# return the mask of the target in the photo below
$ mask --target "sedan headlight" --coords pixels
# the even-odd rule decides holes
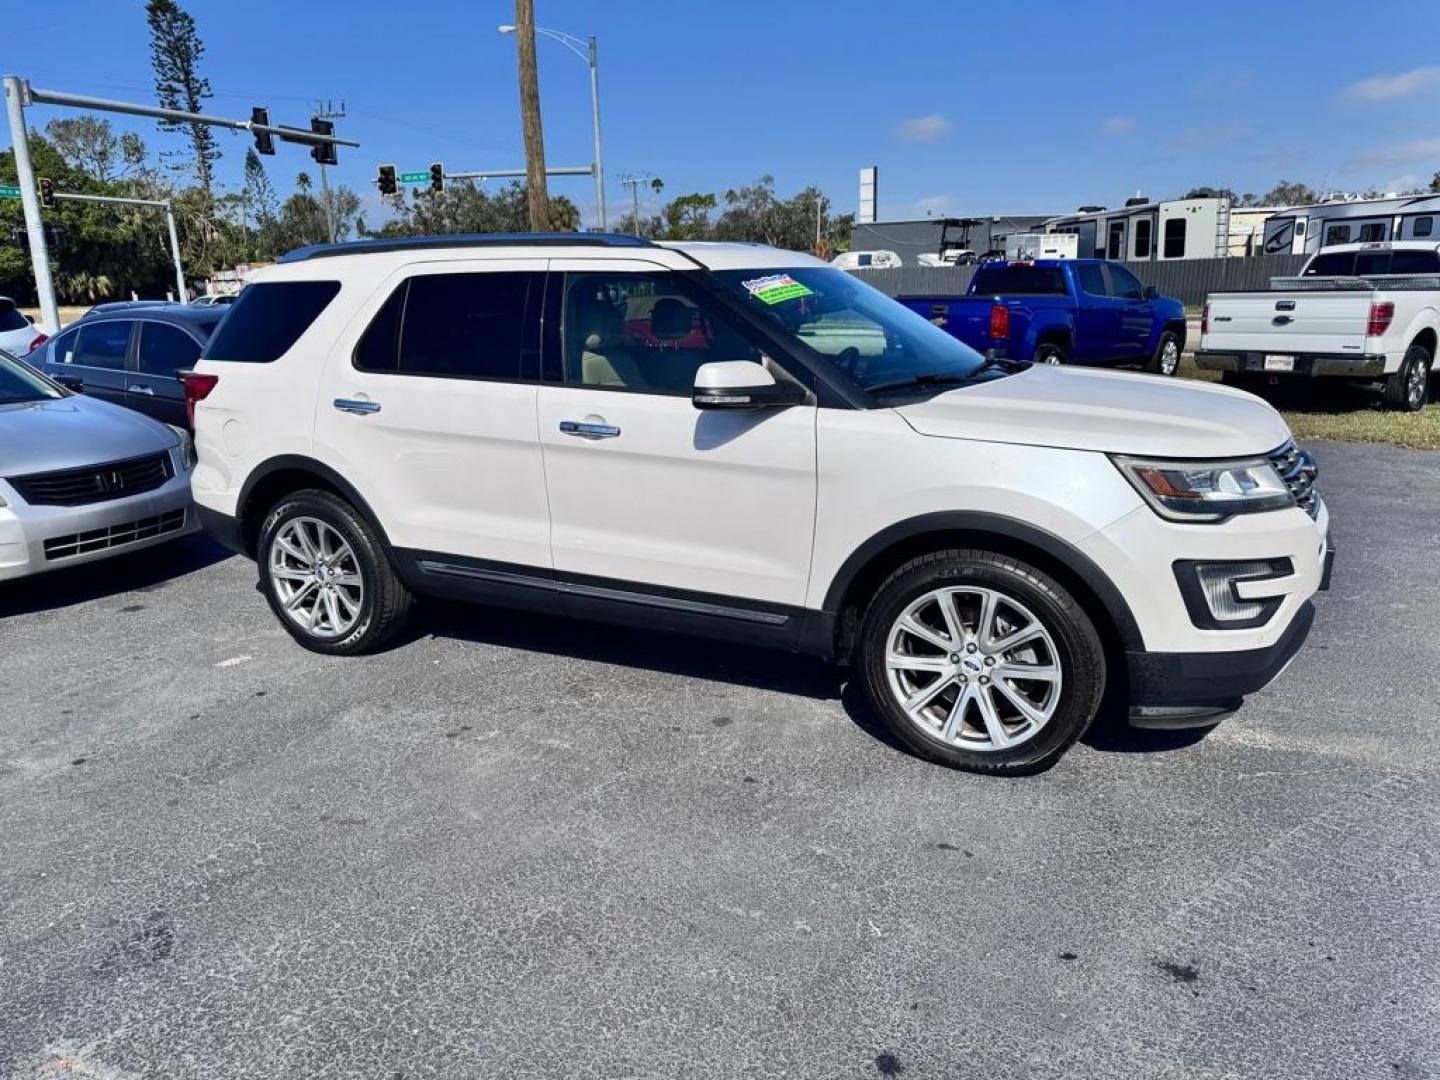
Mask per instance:
[[[1125,477],[1160,516],[1175,521],[1216,523],[1237,514],[1279,509],[1296,505],[1291,491],[1268,460],[1259,458],[1201,462],[1146,459],[1116,455],[1111,458]]]
[[[182,471],[189,471],[196,465],[196,457],[193,439],[190,433],[185,429],[175,425],[167,425],[180,438],[180,443],[176,450]]]

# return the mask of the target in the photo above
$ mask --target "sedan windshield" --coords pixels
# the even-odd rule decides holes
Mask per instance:
[[[64,396],[63,392],[11,354],[0,350],[0,405],[56,399]]]
[[[880,391],[891,387],[962,382],[981,370],[985,362],[980,354],[917,314],[844,270],[828,267],[802,267],[783,270],[718,270],[715,275],[744,299],[746,304],[780,326],[786,334],[832,363],[864,389]]]

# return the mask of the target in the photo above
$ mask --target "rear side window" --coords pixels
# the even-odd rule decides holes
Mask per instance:
[[[538,300],[542,276],[532,271],[419,275],[402,283],[379,310],[357,346],[353,365],[362,370],[434,377],[503,380],[519,380],[526,333],[526,310],[533,289]]]
[[[92,323],[81,327],[70,363],[96,368],[118,370],[124,369],[132,322],[127,320]]]
[[[25,318],[17,309],[13,301],[6,299],[0,299],[0,332],[12,331],[23,329],[29,325]]]
[[[1107,296],[1104,274],[1100,265],[1091,263],[1077,265],[1076,270],[1081,289],[1086,293],[1093,296]]]
[[[204,352],[204,359],[228,362],[271,363],[288,351],[338,293],[340,286],[338,281],[296,281],[253,284],[246,287],[219,326]]]
[[[193,368],[200,356],[200,345],[185,332],[173,326],[152,322],[142,322],[141,327],[138,358],[138,370],[146,374],[174,378],[177,370]]]
[[[983,267],[975,274],[970,290],[973,295],[1015,294],[1020,295],[1063,295],[1066,291],[1063,271],[1057,267],[1043,267],[1021,264]]]
[[[1440,273],[1440,254],[1432,250],[1411,250],[1401,249],[1393,252],[1390,274],[1431,274]]]

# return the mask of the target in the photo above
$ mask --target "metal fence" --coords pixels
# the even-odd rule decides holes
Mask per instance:
[[[1187,306],[1200,307],[1208,293],[1224,290],[1249,289],[1267,289],[1272,277],[1298,274],[1308,255],[1275,255],[1268,256],[1133,262],[1125,264],[1145,285],[1155,285],[1162,296],[1176,297]],[[916,266],[893,269],[854,271],[866,281],[889,295],[952,295],[965,292],[974,273],[974,267],[933,268]]]

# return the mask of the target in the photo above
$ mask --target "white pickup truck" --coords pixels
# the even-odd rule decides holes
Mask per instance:
[[[1440,332],[1440,243],[1404,242],[1337,245],[1317,252],[1297,277],[1273,277],[1270,291],[1213,293],[1206,300],[1196,361],[1201,369],[1223,371],[1225,380],[1251,390],[1291,377],[1336,376],[1368,382],[1383,382],[1385,404],[1390,408],[1418,412],[1428,401],[1430,375]]]

